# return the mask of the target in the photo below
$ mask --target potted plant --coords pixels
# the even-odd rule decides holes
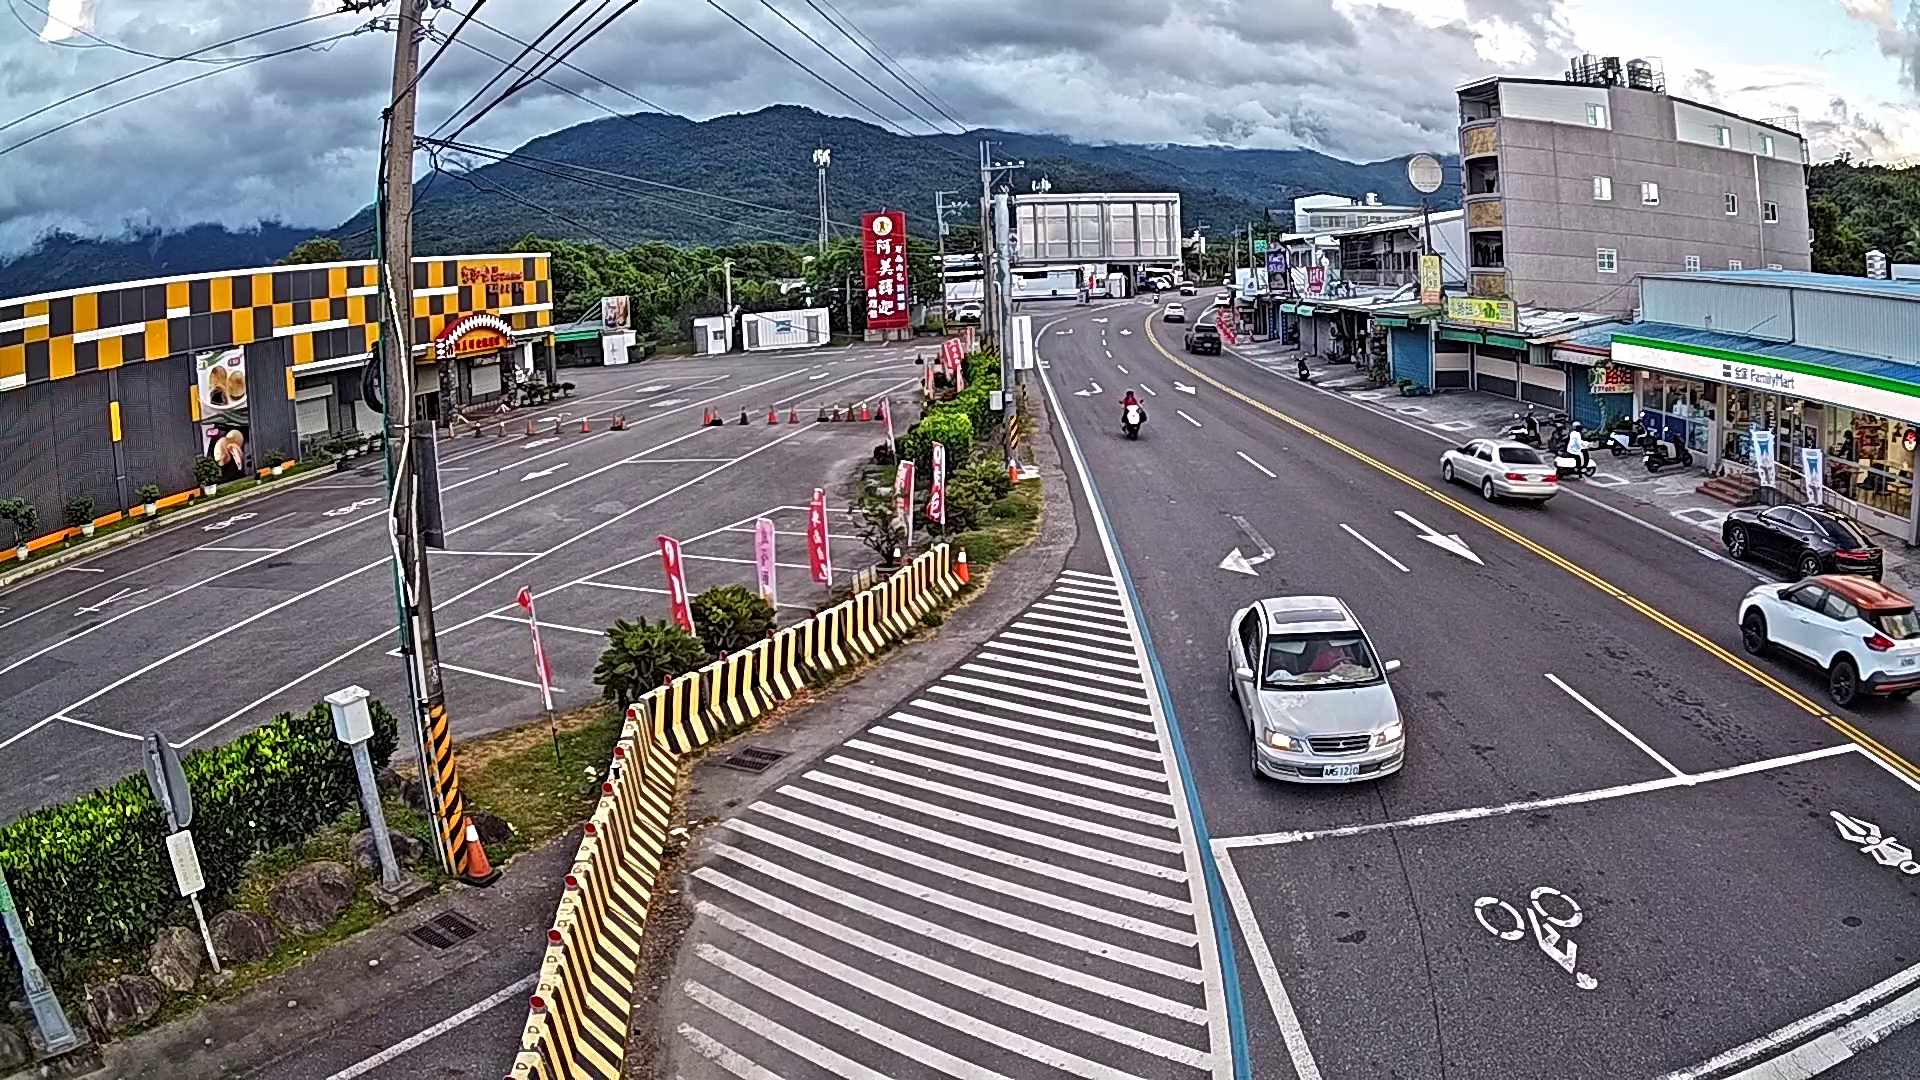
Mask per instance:
[[[214,496],[217,492],[218,483],[222,471],[220,466],[212,457],[200,457],[193,463],[193,475],[204,496]]]
[[[69,527],[78,528],[83,537],[93,537],[95,530],[94,521],[97,502],[90,496],[79,496],[68,501],[63,509],[66,522]]]
[[[284,453],[276,450],[266,454],[265,462],[269,469],[272,476],[278,477],[282,475],[289,460],[288,456]]]
[[[22,497],[0,500],[0,519],[8,523],[12,530],[15,555],[19,561],[25,561],[29,555],[28,541],[38,525],[38,510],[32,503]]]
[[[137,490],[137,497],[141,500],[144,515],[151,517],[157,513],[157,502],[161,493],[160,489],[157,484],[148,483]]]

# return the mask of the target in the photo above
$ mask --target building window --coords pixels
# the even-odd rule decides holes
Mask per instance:
[[[1617,273],[1617,249],[1599,248],[1596,252],[1596,268],[1599,273]]]
[[[1591,127],[1602,128],[1608,127],[1606,106],[1595,103],[1587,103],[1586,108],[1586,115],[1587,125]]]
[[[1761,135],[1761,151],[1764,156],[1773,157],[1775,152],[1775,145],[1773,135]]]
[[[1777,202],[1768,201],[1763,204],[1763,215],[1764,221],[1771,223],[1777,223],[1779,219]]]
[[[1597,201],[1612,201],[1612,188],[1610,176],[1593,176],[1592,181],[1592,198]]]
[[[1728,261],[1728,270],[1743,270],[1743,264],[1741,260],[1733,259]]]
[[[1701,259],[1699,255],[1686,255],[1685,260],[1684,269],[1689,272],[1698,272],[1701,268]]]
[[[1723,126],[1719,126],[1715,128],[1716,140],[1717,145],[1724,148],[1730,148],[1731,144],[1731,132],[1729,127]]]
[[[1737,215],[1739,211],[1738,195],[1730,192],[1724,194],[1724,201],[1725,213],[1728,215]]]
[[[1641,200],[1644,205],[1659,205],[1660,197],[1658,184],[1653,182],[1642,182],[1640,186],[1641,190]]]

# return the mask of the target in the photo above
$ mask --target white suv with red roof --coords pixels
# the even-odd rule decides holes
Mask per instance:
[[[1815,576],[1789,585],[1763,585],[1750,590],[1740,603],[1738,618],[1746,651],[1758,656],[1775,646],[1817,666],[1826,673],[1829,697],[1840,707],[1850,706],[1863,694],[1905,699],[1920,689],[1920,622],[1911,599],[1873,580],[1848,573]]]

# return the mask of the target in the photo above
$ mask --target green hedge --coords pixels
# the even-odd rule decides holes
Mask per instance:
[[[140,774],[83,797],[31,813],[0,828],[0,858],[42,967],[60,984],[73,986],[94,965],[109,958],[141,961],[161,926],[181,921],[189,908],[177,895],[165,847],[165,819]],[[182,763],[196,804],[192,830],[207,886],[201,898],[210,915],[221,910],[255,855],[305,838],[359,804],[352,753],[335,738],[329,708],[322,702],[302,715],[286,713],[224,745],[187,754]],[[370,746],[376,768],[385,766],[398,744],[398,720],[377,701],[370,703],[376,732]],[[0,967],[0,1000],[17,991],[18,971],[10,957]]]
[[[980,352],[968,355],[963,362],[968,388],[950,400],[933,405],[915,426],[897,440],[896,449],[901,458],[915,461],[918,476],[930,477],[931,442],[938,441],[947,447],[949,468],[957,470],[972,460],[974,447],[985,442],[997,425],[998,415],[992,410],[992,395],[999,387],[999,358],[993,353]]]

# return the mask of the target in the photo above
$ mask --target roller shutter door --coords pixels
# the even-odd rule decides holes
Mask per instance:
[[[1558,366],[1547,367],[1524,364],[1519,366],[1521,398],[1527,402],[1556,410],[1564,411],[1567,407],[1567,376],[1565,370]]]
[[[1475,386],[1480,391],[1510,398],[1518,397],[1518,365],[1514,360],[1488,352],[1485,346],[1475,346],[1473,359]]]
[[[502,385],[500,364],[497,358],[487,363],[475,363],[470,366],[469,382],[471,402],[479,402],[500,394]]]

